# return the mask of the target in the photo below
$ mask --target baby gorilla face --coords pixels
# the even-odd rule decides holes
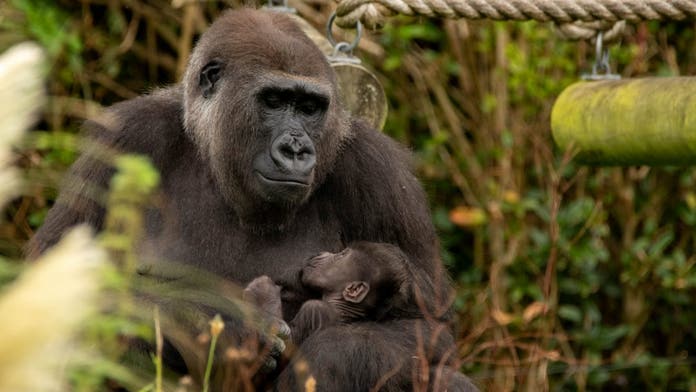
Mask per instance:
[[[404,296],[409,284],[409,273],[407,269],[405,256],[396,246],[384,243],[356,242],[339,253],[322,253],[310,259],[302,270],[301,282],[306,288],[314,290],[321,294],[321,301],[331,306],[332,310],[344,321],[375,319],[386,316],[392,308],[406,302]],[[403,287],[405,293],[400,293]]]
[[[351,261],[356,258],[355,251],[350,248],[347,248],[338,253],[334,253],[324,252],[312,258],[302,270],[302,284],[308,287],[319,290],[323,293],[337,292],[342,290],[346,284],[352,281],[360,280],[360,269],[357,263]]]
[[[311,259],[302,271],[302,282],[305,286],[320,291],[324,300],[335,303],[349,303],[354,305],[361,304],[370,291],[369,275],[365,269],[364,263],[366,259],[362,253],[352,248],[348,248],[336,254],[325,252]]]

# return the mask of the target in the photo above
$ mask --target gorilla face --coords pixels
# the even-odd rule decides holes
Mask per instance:
[[[261,134],[270,135],[268,147],[257,153],[253,160],[254,184],[259,194],[272,201],[303,201],[308,194],[314,181],[317,152],[312,133],[319,137],[323,131],[326,113],[330,100],[330,90],[318,84],[307,83],[283,76],[269,78],[256,94],[257,107],[260,114]]]
[[[192,55],[184,80],[184,117],[186,130],[198,147],[203,159],[207,159],[222,194],[229,204],[242,215],[257,217],[259,211],[273,210],[277,214],[291,215],[308,198],[331,170],[342,143],[350,137],[347,116],[337,101],[335,77],[323,54],[286,15],[271,13],[255,13],[236,11],[226,13],[215,22],[201,38]]]

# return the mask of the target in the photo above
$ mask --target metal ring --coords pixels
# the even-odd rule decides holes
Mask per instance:
[[[604,32],[600,30],[597,33],[595,51],[595,61],[592,66],[592,73],[588,75],[584,74],[580,77],[584,80],[616,80],[622,78],[617,74],[612,74],[609,62],[609,53],[608,49],[603,47],[603,42]]]
[[[595,56],[596,61],[598,62],[602,55],[603,47],[603,36],[604,32],[600,30],[597,33],[596,39]]]
[[[353,51],[350,49],[350,45],[346,42],[338,42],[334,47],[332,54],[333,57],[337,57],[340,51],[347,54],[349,54]]]
[[[596,39],[596,45],[595,62],[593,66],[593,74],[603,73],[604,74],[608,74],[611,72],[609,62],[609,53],[607,48],[603,48],[603,38],[604,32],[602,31],[598,31]]]
[[[332,26],[334,21],[336,17],[335,11],[330,17],[327,26],[327,38],[331,45],[336,49],[345,53],[349,53],[357,47],[362,35],[362,25],[358,20],[356,27],[356,35],[352,43],[348,44],[347,42],[341,42],[337,44],[333,36],[332,30]],[[346,44],[347,46],[343,45],[338,49],[340,44]]]
[[[609,61],[609,54],[608,49],[604,49],[603,52],[601,59],[600,59],[598,64],[600,69],[602,69],[605,74],[607,74],[611,72]]]

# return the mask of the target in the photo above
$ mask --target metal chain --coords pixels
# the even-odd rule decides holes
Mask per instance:
[[[690,18],[696,19],[696,0],[338,0],[336,24],[342,27],[354,27],[359,20],[368,28],[377,28],[381,26],[385,17],[395,14],[474,19],[553,21],[559,25],[564,25],[578,21],[589,22],[599,21],[612,22],[623,20],[633,21],[646,20],[680,20]]]

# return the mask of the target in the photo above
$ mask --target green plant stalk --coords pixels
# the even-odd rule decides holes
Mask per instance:
[[[139,392],[149,392],[153,390],[153,384],[148,384],[138,391]]]
[[[162,361],[161,354],[157,357],[156,364],[156,373],[155,388],[155,392],[163,392],[162,371]]]
[[[155,388],[155,392],[163,392],[162,381],[162,354],[163,340],[161,332],[159,312],[159,307],[155,307],[155,330],[157,349],[157,354],[155,362],[156,370]]]
[[[209,381],[212,368],[213,360],[213,354],[214,354],[218,336],[217,334],[213,334],[211,340],[205,372],[204,377],[203,392],[209,392]]]

